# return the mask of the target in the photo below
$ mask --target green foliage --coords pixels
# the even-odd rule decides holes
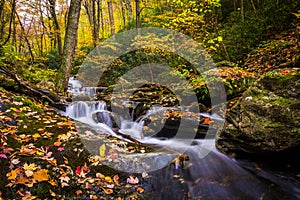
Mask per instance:
[[[286,1],[280,1],[268,0],[260,2],[245,1],[242,9],[240,4],[237,4],[235,12],[229,12],[225,9],[232,9],[232,7],[227,7],[231,2],[225,0],[221,1],[222,5],[222,12],[226,14],[222,18],[223,29],[219,32],[223,38],[224,47],[226,47],[226,51],[220,48],[214,57],[217,60],[229,59],[234,62],[237,62],[245,59],[248,53],[258,45],[261,41],[268,40],[270,37],[279,32],[290,28],[296,17],[291,14],[297,11],[297,9],[300,5],[299,1],[294,1],[290,0]]]
[[[4,46],[0,46],[0,64],[6,67],[7,63],[14,64],[21,61],[22,60],[26,59],[22,57],[21,58],[18,52],[16,50],[15,46],[10,43],[8,43],[8,44]]]
[[[61,64],[60,57],[59,59],[58,50],[56,49],[54,49],[50,51],[47,56],[47,67],[50,69],[56,70],[59,69],[59,68]]]
[[[24,79],[28,81],[33,85],[37,86],[38,88],[42,88],[54,91],[55,84],[54,86],[55,81],[56,71],[51,69],[42,69],[39,67],[35,65],[28,65],[30,66],[25,66],[20,70],[23,78]]]

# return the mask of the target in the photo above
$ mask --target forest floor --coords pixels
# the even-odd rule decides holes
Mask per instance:
[[[0,188],[0,199],[27,199],[50,198],[105,199],[136,199],[140,193],[143,193],[143,189],[139,186],[142,178],[135,175],[118,172],[101,164],[101,156],[91,156],[84,148],[83,144],[80,139],[75,124],[68,118],[60,114],[55,110],[47,105],[38,103],[31,98],[26,96],[12,93],[0,87],[0,123],[1,127],[0,134],[0,177],[1,181]]]

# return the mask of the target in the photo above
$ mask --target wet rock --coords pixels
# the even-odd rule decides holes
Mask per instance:
[[[103,123],[110,127],[114,128],[118,128],[119,126],[117,125],[121,123],[115,120],[119,119],[118,118],[118,116],[117,116],[111,112],[106,110],[101,110],[103,111],[98,111],[94,113],[93,114],[92,116],[94,121],[98,123]]]
[[[217,141],[217,148],[222,151],[229,152],[235,151],[256,153],[265,152],[276,152],[296,147],[300,145],[300,69],[280,69],[268,73],[253,84],[242,96],[239,100],[232,108],[227,115],[225,125]]]

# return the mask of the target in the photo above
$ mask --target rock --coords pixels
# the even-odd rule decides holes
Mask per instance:
[[[282,69],[272,71],[264,75],[249,88],[227,114],[224,128],[221,132],[217,140],[217,148],[224,152],[249,152],[253,153],[272,152],[277,152],[288,149],[299,147],[300,143],[300,69]]]

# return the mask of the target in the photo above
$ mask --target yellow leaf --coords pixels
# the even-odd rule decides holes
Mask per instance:
[[[102,144],[99,148],[100,157],[105,157],[106,155],[105,156],[106,148],[105,144]]]
[[[22,200],[34,200],[38,197],[35,196],[27,195],[23,197],[22,196]]]
[[[42,136],[38,133],[34,133],[36,134],[32,135],[33,138],[40,138]]]
[[[36,155],[41,156],[45,155],[44,154],[44,152],[38,151],[37,150]]]
[[[28,170],[33,171],[36,169],[36,164],[35,163],[31,163],[29,166],[26,162],[23,167],[24,170]]]
[[[112,177],[106,176],[105,178],[105,182],[106,181],[110,183],[112,183],[113,182],[111,178]]]
[[[33,174],[33,179],[37,181],[37,182],[48,181],[50,177],[49,178],[48,170],[46,169],[41,169],[37,171]]]
[[[104,177],[106,176],[100,173],[96,173],[96,177],[102,179],[106,178]]]

